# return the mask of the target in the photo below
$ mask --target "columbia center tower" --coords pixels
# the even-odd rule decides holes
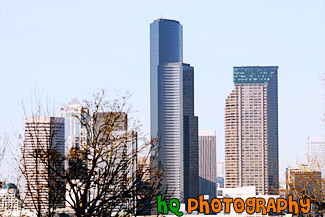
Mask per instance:
[[[158,138],[160,147],[156,159],[160,168],[164,170],[164,174],[163,185],[168,188],[168,193],[184,202],[189,197],[198,197],[198,119],[194,114],[194,68],[188,64],[183,63],[183,35],[182,26],[178,21],[160,18],[154,21],[150,26],[150,82],[151,138]]]

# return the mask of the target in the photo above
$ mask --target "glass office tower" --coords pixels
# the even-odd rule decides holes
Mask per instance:
[[[197,117],[194,116],[194,68],[189,65],[183,63],[183,49],[182,26],[178,21],[165,19],[156,19],[150,26],[150,83],[151,105],[151,138],[160,138],[160,147],[157,160],[159,164],[165,171],[163,183],[168,187],[172,196],[183,200],[189,196],[196,197],[198,192],[198,160],[197,145],[198,141],[197,124]]]
[[[265,67],[255,66],[248,67],[234,67],[234,83],[235,87],[226,100],[225,115],[225,187],[229,188],[241,186],[256,186],[257,192],[264,194],[277,193],[279,180],[278,175],[278,117],[277,66],[269,66]]]

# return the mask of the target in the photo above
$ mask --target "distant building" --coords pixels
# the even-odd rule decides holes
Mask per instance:
[[[216,134],[214,130],[200,130],[199,133],[199,195],[209,195],[209,198],[214,198],[216,195]]]
[[[325,178],[325,136],[321,136],[323,137],[309,137],[308,140],[308,166],[315,170],[317,170],[321,171],[322,174],[322,178]]]
[[[217,163],[217,177],[221,177],[224,178],[224,173],[225,167],[224,166],[225,164],[223,160],[218,162]]]
[[[136,212],[135,210],[136,215],[143,216],[150,215],[151,213],[151,199],[149,193],[148,195],[148,190],[149,190],[151,186],[150,179],[150,157],[144,156],[138,156],[137,159],[137,171],[140,171],[141,174],[140,177],[143,176],[142,181],[141,181],[137,184],[136,195]]]
[[[64,198],[65,186],[64,182],[60,177],[53,173],[50,173],[47,165],[52,164],[59,173],[64,171],[64,160],[59,157],[64,156],[65,152],[64,147],[64,119],[56,117],[27,117],[25,121],[25,135],[23,149],[25,175],[25,209],[30,210],[34,210],[38,209],[36,198],[39,197],[41,212],[48,212],[49,209],[64,208]],[[58,154],[53,158],[43,156],[51,150]]]
[[[105,144],[104,142],[107,142],[108,153],[112,152],[112,146],[114,151],[114,159],[111,163],[112,171],[119,169],[118,175],[120,180],[119,180],[117,188],[122,190],[128,188],[128,184],[129,185],[134,183],[129,183],[135,176],[136,169],[137,163],[136,155],[137,147],[137,133],[129,130],[128,125],[128,117],[127,113],[123,112],[97,112],[97,120],[96,131],[102,133],[99,133],[99,142]],[[134,202],[135,202],[135,198],[131,198],[128,202],[121,202],[118,206],[113,208],[113,212],[117,212],[120,208],[124,209],[126,207],[132,207]],[[98,196],[96,190],[94,190],[94,196]],[[109,168],[106,166],[102,165],[104,170]],[[104,130],[102,129],[108,126],[108,129]],[[105,139],[108,137],[110,139]],[[129,159],[132,157],[132,160]],[[111,186],[114,188],[114,185]]]
[[[82,115],[83,111],[83,108],[79,101],[75,98],[74,98],[66,105],[65,109],[61,108],[60,113],[60,117],[64,118],[65,120],[65,152],[68,154],[72,147],[73,148],[79,148],[81,144],[86,142],[86,135],[85,128],[81,123],[82,118],[86,118]]]
[[[291,167],[286,169],[286,189],[289,195],[293,195],[294,198],[299,199],[303,197],[301,196],[307,195],[311,198],[318,199],[323,198],[322,195],[322,189],[321,187],[322,183],[321,176],[321,172],[310,169],[307,165],[298,165],[300,166]]]
[[[256,191],[263,194],[271,194],[278,191],[279,185],[278,156],[278,89],[277,85],[278,81],[277,76],[278,70],[278,66],[247,66],[243,67],[234,67],[233,72],[234,89],[226,99],[225,114],[225,188],[232,188],[246,186],[256,186]]]
[[[143,173],[144,171],[144,180],[149,181],[150,179],[150,157],[146,156],[138,156],[137,159],[137,169],[142,171]]]
[[[19,192],[16,185],[15,185],[11,183],[8,183],[4,185],[0,191],[0,214],[2,217],[2,213],[8,211],[6,212],[21,210],[21,201],[19,197]]]
[[[225,178],[219,177],[216,178],[217,188],[224,188],[224,179]]]
[[[217,198],[221,199],[224,198],[240,198],[246,201],[246,199],[254,197],[262,198],[268,201],[269,198],[274,198],[275,200],[280,196],[276,195],[266,195],[258,194],[255,186],[243,186],[245,187],[231,188],[219,188],[217,191]],[[230,214],[226,214],[226,216],[235,216],[239,215],[247,216],[251,216],[247,214],[246,209],[243,213],[238,213],[235,211],[233,206],[231,206]],[[262,213],[256,213],[252,215],[253,216],[269,216],[269,214],[265,215],[262,215]],[[224,209],[217,215],[224,215]]]

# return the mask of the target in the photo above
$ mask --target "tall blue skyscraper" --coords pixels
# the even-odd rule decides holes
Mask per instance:
[[[150,81],[151,103],[151,137],[160,139],[160,147],[157,159],[159,164],[165,171],[163,185],[168,186],[169,192],[172,196],[183,200],[189,197],[196,197],[198,194],[198,118],[194,116],[194,68],[189,65],[183,63],[183,49],[182,26],[178,21],[165,19],[156,19],[150,26]]]

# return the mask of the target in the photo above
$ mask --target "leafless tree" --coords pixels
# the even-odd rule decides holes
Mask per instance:
[[[309,216],[321,216],[325,210],[325,195],[322,191],[322,186],[324,182],[324,178],[323,180],[319,169],[311,168],[306,165],[300,165],[299,167],[295,168],[288,169],[286,176],[286,195],[292,195],[294,199],[310,199],[312,206],[312,210]],[[304,216],[301,213],[300,216]]]
[[[84,130],[83,139],[66,153],[62,149],[62,126],[60,118],[50,118],[49,124],[38,119],[39,111],[32,121],[26,122],[24,143],[22,150],[22,157],[21,170],[25,177],[26,185],[26,198],[28,194],[32,200],[33,208],[39,216],[45,215],[53,216],[63,204],[67,206],[65,210],[70,209],[76,217],[87,216],[98,216],[127,215],[139,213],[149,209],[155,204],[157,195],[165,193],[167,187],[162,185],[163,169],[157,169],[153,172],[148,168],[137,167],[137,156],[145,152],[152,163],[158,150],[158,139],[145,140],[138,137],[139,127],[136,121],[132,126],[132,119],[127,118],[131,108],[127,103],[128,97],[120,97],[112,101],[106,100],[105,91],[103,90],[94,95],[93,100],[85,100],[82,112],[74,115]],[[150,180],[146,177],[150,173]],[[46,213],[43,205],[46,204]],[[139,145],[139,140],[144,141]],[[170,195],[164,195],[166,199]]]

